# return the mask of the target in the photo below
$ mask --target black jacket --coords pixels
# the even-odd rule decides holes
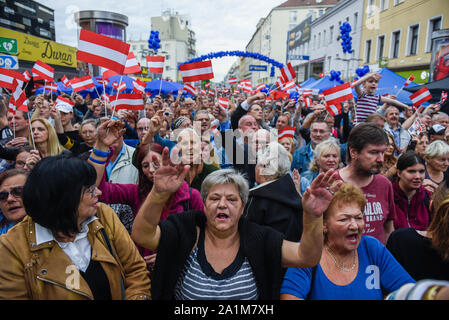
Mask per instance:
[[[295,185],[289,173],[288,174],[262,187],[251,190],[249,194],[249,198],[243,215],[249,220],[258,224],[271,227],[285,235],[286,240],[298,242],[301,238],[303,226],[303,214],[301,198],[296,190]]]
[[[153,300],[173,300],[176,284],[188,257],[194,247],[197,237],[196,227],[205,228],[206,218],[204,213],[200,211],[188,211],[170,215],[166,220],[159,223],[161,230],[161,237],[157,251],[157,256],[153,273],[151,291]],[[260,226],[241,217],[239,224],[240,242],[241,250],[248,259],[254,274],[259,294],[259,300],[278,300],[280,296],[280,289],[284,274],[281,265],[282,254],[281,252],[283,235],[270,228]]]

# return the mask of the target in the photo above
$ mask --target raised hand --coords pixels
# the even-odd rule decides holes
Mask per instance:
[[[153,187],[155,192],[165,194],[170,193],[175,193],[183,183],[186,175],[190,168],[190,165],[184,165],[181,163],[176,165],[170,160],[169,153],[169,149],[165,147],[162,154],[162,160],[160,163],[154,154],[152,159],[156,166],[160,167],[155,171],[154,176],[154,182]],[[173,154],[178,154],[177,147],[174,147],[172,151]]]
[[[314,180],[310,186],[306,190],[303,196],[302,203],[304,211],[304,214],[308,214],[313,216],[317,218],[321,216],[328,207],[330,203],[334,193],[336,192],[343,182],[343,181],[337,179],[337,172],[334,170],[329,170],[325,173],[320,173]]]
[[[108,147],[116,141],[119,137],[123,135],[126,130],[124,127],[124,123],[120,121],[112,120],[105,118],[103,118],[101,123],[97,130],[98,131],[97,140],[97,148],[101,146]]]
[[[301,177],[297,169],[294,169],[292,173],[292,178],[294,182],[296,189],[299,195],[302,196],[301,191]]]

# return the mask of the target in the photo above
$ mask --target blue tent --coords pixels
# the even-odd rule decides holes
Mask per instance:
[[[378,73],[383,76],[379,80],[378,87],[376,93],[381,95],[388,94],[396,95],[399,90],[403,86],[407,79],[386,68],[382,68]],[[402,90],[397,97],[397,100],[405,104],[411,105],[412,103],[409,97],[411,93],[405,90]],[[418,84],[412,82],[408,86],[408,88],[418,86]]]
[[[84,98],[89,94],[91,98],[97,98],[98,96],[97,91],[101,95],[103,91],[103,87],[102,84],[98,82],[96,78],[93,78],[93,81],[97,90],[94,89],[96,88],[93,88],[81,91],[77,93],[84,97]],[[66,87],[62,82],[56,82],[56,83],[58,87],[59,88],[57,93],[52,93],[58,95],[65,93],[71,95],[73,91],[74,90],[70,87]],[[36,94],[40,94],[43,93],[44,89],[43,87],[41,88],[36,89]],[[49,94],[49,90],[46,90],[46,93]]]
[[[153,80],[149,82],[147,82],[146,91],[147,92],[159,94],[159,91],[164,94],[172,94],[177,95],[177,92],[179,88],[183,88],[183,85],[175,82],[171,82],[163,80]]]
[[[331,88],[341,84],[337,81],[335,80],[330,80],[330,76],[326,76],[306,86],[302,86],[303,88],[310,89],[318,89],[321,91]]]
[[[310,78],[299,85],[301,85],[301,87],[305,87],[310,85],[314,83],[316,81],[318,81],[314,78]]]

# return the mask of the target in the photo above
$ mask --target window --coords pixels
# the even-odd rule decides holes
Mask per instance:
[[[330,31],[329,34],[329,43],[331,44],[333,42],[333,38],[334,26],[331,26],[329,30]]]
[[[323,9],[319,9],[319,16],[322,16],[324,14],[324,10]]]
[[[50,28],[54,29],[55,27],[54,20],[49,20],[49,22]]]
[[[428,31],[426,43],[426,52],[428,52],[432,51],[432,41],[431,36],[432,38],[432,32],[436,31],[441,29],[442,23],[442,18],[440,15],[439,17],[433,18],[429,20],[428,29]]]
[[[318,35],[318,48],[320,48],[321,44],[321,32],[319,32]]]
[[[326,30],[324,30],[323,33],[323,47],[327,46],[326,45]]]
[[[41,18],[39,18],[37,19],[39,24],[43,24],[44,20]]]
[[[384,10],[388,9],[388,5],[390,0],[380,0],[380,11],[384,11]]]
[[[370,62],[371,48],[371,42],[373,41],[369,40],[366,40],[365,47],[365,62],[368,63]]]
[[[318,36],[314,35],[313,42],[313,47],[312,45],[313,49],[316,49],[316,37]]]
[[[170,55],[166,55],[165,58],[166,61],[170,60]]]
[[[409,55],[415,55],[417,54],[418,42],[419,29],[419,25],[414,25],[409,28]]]
[[[290,11],[290,21],[288,22],[292,23],[296,23],[297,21],[297,11]]]
[[[400,42],[400,31],[394,31],[392,35],[392,44],[391,46],[392,50],[391,57],[394,58],[398,58],[399,54]]]
[[[358,12],[354,13],[354,17],[353,30],[351,31],[355,32],[357,27],[358,19],[358,13],[356,13]]]
[[[31,20],[27,18],[23,17],[23,24],[28,25],[26,26],[31,26]]]
[[[368,1],[367,12],[367,16],[369,17],[373,16],[376,10],[376,0],[366,0]]]
[[[170,66],[165,66],[165,70],[168,71],[170,71]]]
[[[378,46],[377,44],[378,50],[378,54],[377,59],[380,60],[384,57],[384,52],[385,36],[383,35],[378,37]]]
[[[48,9],[41,6],[38,6],[39,10],[40,10],[50,15],[53,15],[54,13],[54,12]]]
[[[4,7],[4,12],[10,14],[15,14],[15,12],[12,8],[6,7]]]
[[[32,13],[36,13],[35,9],[32,8],[21,3],[17,1],[14,2],[14,3],[16,6],[29,11]]]
[[[41,36],[50,37],[51,37],[51,33],[47,30],[40,28],[39,27],[39,32]]]

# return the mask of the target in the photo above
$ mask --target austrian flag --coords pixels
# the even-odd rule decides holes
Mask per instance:
[[[179,67],[181,74],[183,82],[192,82],[196,81],[213,79],[214,77],[212,66],[212,62],[209,60],[204,61],[196,62],[185,64],[181,64]]]
[[[150,74],[151,73],[163,73],[165,57],[163,56],[147,56],[146,58]]]
[[[14,90],[15,89],[14,80],[17,79],[21,81],[25,80],[24,76],[20,73],[12,70],[1,68],[0,69],[0,87],[5,88],[12,90]]]
[[[43,62],[39,60],[37,60],[34,65],[31,71],[32,71],[33,77],[36,77],[47,81],[52,82],[54,77],[54,68]]]
[[[129,51],[124,71],[124,74],[136,74],[141,73],[141,70],[140,65],[137,60],[133,52]]]
[[[145,92],[146,84],[144,81],[137,79],[131,83],[133,83],[133,91],[136,93],[143,94]]]
[[[344,83],[344,84],[336,86],[332,88],[323,91],[324,97],[325,100],[328,105],[338,105],[342,102],[349,100],[353,98],[353,95],[350,83]]]
[[[144,105],[143,101],[142,96],[141,94],[130,94],[122,93],[124,94],[119,94],[117,95],[117,99],[115,99],[115,96],[112,98],[110,103],[115,109],[116,110],[124,109],[133,110],[144,110]]]
[[[116,72],[122,75],[126,66],[130,45],[119,40],[83,29],[81,29],[78,45],[77,56],[77,60],[93,64]]]
[[[228,108],[229,104],[229,99],[221,97],[219,97],[218,102],[220,106],[226,109]]]
[[[237,82],[238,82],[236,77],[232,77],[228,79],[229,86],[230,84],[231,86],[237,84]]]
[[[432,99],[432,96],[427,87],[423,87],[423,88],[410,95],[409,98],[411,99],[413,106],[415,106],[417,108],[422,104],[427,101]]]
[[[189,83],[185,83],[184,86],[183,90],[191,94],[192,95],[196,95],[196,89],[190,84]]]
[[[286,137],[293,138],[294,138],[295,132],[295,127],[285,127],[285,128],[278,132],[278,140],[280,140]]]
[[[280,70],[281,72],[282,78],[281,76],[281,81],[285,83],[296,78],[296,74],[291,64],[292,63],[289,63]]]
[[[88,89],[93,88],[95,85],[92,79],[89,75],[86,75],[86,76],[79,78],[73,78],[70,82],[72,89],[76,92],[82,91]]]
[[[415,78],[415,77],[412,73],[406,81],[404,85],[405,87],[409,85]]]

